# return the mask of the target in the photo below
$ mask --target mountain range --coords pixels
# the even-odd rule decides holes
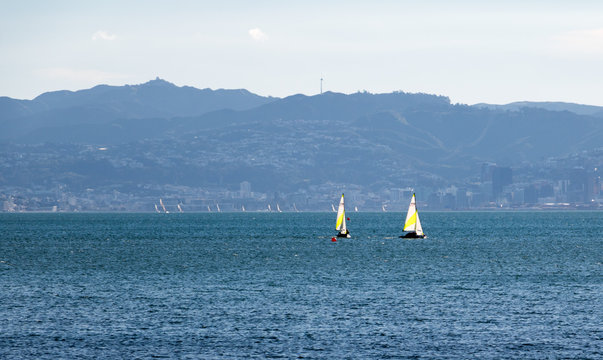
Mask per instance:
[[[412,185],[436,177],[460,179],[475,175],[483,162],[495,162],[508,166],[537,161],[603,146],[603,108],[569,103],[514,103],[506,105],[479,104],[472,106],[452,103],[444,96],[399,92],[380,94],[361,92],[350,94],[327,92],[313,96],[297,95],[280,98],[259,96],[246,90],[216,90],[179,87],[164,80],[156,79],[140,85],[112,86],[101,85],[77,92],[63,91],[45,93],[32,100],[0,99],[0,143],[3,149],[18,149],[66,148],[70,146],[109,148],[103,154],[115,169],[111,171],[95,155],[87,160],[59,159],[54,172],[42,163],[29,162],[32,184],[69,173],[82,186],[93,180],[97,183],[149,181],[159,184],[215,184],[236,189],[241,181],[247,180],[266,190],[292,191],[303,186],[329,182],[376,186],[383,183]],[[6,170],[1,182],[17,181]],[[46,171],[33,171],[38,166]]]

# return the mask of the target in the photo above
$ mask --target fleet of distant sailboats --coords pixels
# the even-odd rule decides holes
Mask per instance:
[[[416,195],[413,193],[408,209],[403,228],[405,234],[400,236],[400,238],[427,238],[422,228],[416,204]],[[345,217],[345,209],[344,194],[342,193],[337,211],[332,203],[331,208],[333,212],[337,212],[336,222],[337,238],[351,238],[346,221],[350,219]],[[154,206],[155,212],[160,213],[170,213],[166,208],[166,207],[161,197],[159,200],[159,207],[156,203]],[[176,206],[179,213],[184,213],[183,208],[179,202]],[[280,205],[276,202],[276,212],[282,212]],[[220,206],[217,202],[215,205],[217,212],[221,212]],[[270,204],[267,204],[267,211],[272,212],[273,210]],[[294,202],[293,204],[293,211],[299,212]],[[385,203],[382,207],[382,212],[387,212]],[[207,204],[207,211],[212,212],[211,206]],[[241,204],[241,211],[246,212],[245,206]],[[358,207],[354,205],[354,211],[358,213]],[[331,240],[336,241],[334,236]]]

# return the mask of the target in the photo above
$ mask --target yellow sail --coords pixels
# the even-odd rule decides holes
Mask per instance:
[[[416,231],[417,216],[416,201],[415,194],[412,195],[411,202],[410,202],[407,215],[403,231]]]
[[[338,210],[336,224],[336,230],[342,231],[346,230],[345,217],[345,216],[344,195],[342,194]]]
[[[413,214],[406,220],[403,231],[415,231],[416,226],[417,214],[416,209]]]

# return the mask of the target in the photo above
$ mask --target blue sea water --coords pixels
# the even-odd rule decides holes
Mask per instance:
[[[400,240],[403,213],[351,213],[348,225],[353,237],[332,242],[335,218],[333,213],[42,214],[0,214],[0,359],[112,358],[299,358],[322,359],[345,358],[603,358],[602,276],[603,250],[603,212],[424,212],[420,216],[428,239]]]

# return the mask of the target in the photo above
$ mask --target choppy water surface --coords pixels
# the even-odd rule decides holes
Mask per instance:
[[[148,214],[0,214],[0,358],[150,358],[246,358],[250,357],[319,358],[468,358],[603,358],[602,276],[603,248],[603,212],[439,213],[424,212],[420,215],[428,240],[399,240],[403,213],[352,213],[348,225],[354,238],[333,242],[335,215],[328,213]]]

